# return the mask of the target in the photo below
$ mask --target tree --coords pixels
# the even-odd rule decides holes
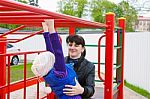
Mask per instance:
[[[110,12],[114,12],[116,17],[115,20],[116,22],[114,23],[117,23],[117,18],[121,17],[125,17],[126,19],[126,31],[131,31],[135,30],[133,28],[135,27],[133,27],[137,19],[137,13],[135,9],[131,6],[129,6],[128,2],[123,1],[120,3],[118,5],[107,0],[93,0],[91,3],[91,9],[92,15],[91,15],[94,21],[100,22],[103,23],[105,22],[105,16],[104,18],[105,13]]]
[[[92,14],[91,15],[94,21],[100,22],[104,23],[105,21],[105,17],[104,17],[107,12],[115,12],[117,17],[120,16],[121,9],[114,3],[110,2],[106,0],[93,0],[91,3],[91,10]]]
[[[121,4],[120,2],[118,6],[122,8],[123,12],[122,16],[126,18],[126,31],[134,31],[134,27],[133,27],[135,24],[137,20],[137,16],[138,18],[137,13],[137,12],[133,6],[130,6],[128,2],[122,1]]]
[[[88,3],[87,0],[61,0],[63,1],[59,1],[58,4],[58,12],[69,15],[74,16],[81,18],[83,16],[83,12],[86,5]]]

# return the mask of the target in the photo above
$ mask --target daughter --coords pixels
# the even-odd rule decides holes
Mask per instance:
[[[71,85],[75,86],[78,82],[77,80],[76,82],[76,76],[77,78],[75,71],[74,72],[72,65],[74,64],[65,64],[64,57],[61,44],[60,43],[58,35],[55,31],[54,26],[54,20],[45,20],[42,24],[44,32],[43,34],[45,39],[46,44],[46,48],[48,52],[44,52],[38,55],[35,59],[31,68],[33,72],[36,76],[40,76],[44,78],[45,82],[51,87],[53,92],[57,95],[59,99],[81,99],[81,96],[79,95],[72,96],[68,96],[62,92],[65,87],[65,85]]]

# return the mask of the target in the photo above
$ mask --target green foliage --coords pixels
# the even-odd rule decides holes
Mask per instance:
[[[120,11],[121,9],[114,3],[110,2],[106,0],[94,0],[91,2],[91,6],[92,18],[95,20],[93,21],[104,23],[105,21],[105,17],[104,17],[107,12],[114,12],[118,15],[117,16],[121,15],[117,12],[122,12]]]
[[[130,6],[128,2],[123,1],[120,3],[118,5],[111,2],[107,0],[93,0],[91,3],[91,8],[92,16],[93,20],[99,22],[104,23],[105,21],[105,13],[110,12],[114,12],[116,16],[114,17],[116,17],[115,20],[116,22],[114,23],[117,23],[117,20],[116,19],[120,17],[125,17],[126,19],[126,31],[134,31],[134,27],[133,27],[135,23],[137,20],[137,11],[131,6]]]
[[[0,27],[9,29],[13,29],[18,27],[20,25],[8,24],[0,24]]]
[[[14,0],[20,2],[27,4],[27,1],[25,0]]]
[[[74,16],[81,18],[83,16],[83,12],[86,5],[88,3],[87,0],[62,0],[64,1],[59,1],[58,4],[58,12],[69,15]]]
[[[87,0],[62,0],[64,1],[59,1],[58,3],[59,7],[58,5],[59,10],[57,10],[61,13],[73,16],[75,16],[80,18],[84,15],[84,11],[86,11],[85,7],[88,5],[90,5],[91,17],[92,17],[94,21],[104,23],[105,21],[105,17],[104,17],[107,12],[114,12],[115,14],[115,18],[116,16],[115,20],[116,22],[114,23],[117,23],[117,18],[121,17],[125,17],[126,19],[126,31],[134,31],[134,27],[132,26],[134,26],[136,21],[137,21],[137,12],[134,7],[130,6],[128,2],[124,1],[123,1],[117,5],[117,4],[114,3],[107,0],[91,0],[90,4],[89,2],[88,4]]]
[[[132,26],[134,26],[136,21],[137,21],[137,16],[138,18],[137,13],[137,12],[134,7],[130,6],[128,2],[122,1],[121,4],[120,2],[118,6],[121,8],[122,8],[123,12],[122,11],[122,16],[126,18],[126,31],[134,31],[134,27]]]

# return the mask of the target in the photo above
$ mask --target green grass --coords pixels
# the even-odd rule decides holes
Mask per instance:
[[[23,64],[21,65],[14,66],[16,65],[14,65],[10,67],[10,81],[13,82],[20,80],[22,80],[24,77],[24,65]],[[27,72],[26,71],[27,75],[26,74],[27,78],[31,77],[35,76],[34,75],[31,70],[31,68],[32,64],[30,63],[28,63],[26,67],[28,68],[26,68]],[[6,73],[8,70],[6,67],[6,69]],[[6,74],[6,75],[7,75],[8,74]]]
[[[150,99],[150,93],[147,91],[139,87],[133,85],[129,83],[125,80],[125,86],[136,92],[145,97],[149,99]]]

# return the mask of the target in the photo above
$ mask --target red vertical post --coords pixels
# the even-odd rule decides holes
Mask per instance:
[[[113,99],[113,58],[114,42],[114,18],[115,14],[110,12],[108,13],[106,13],[106,26],[107,24],[106,31],[106,47],[105,51],[106,49],[105,54],[105,76],[106,74],[105,79],[104,94],[104,99]]]
[[[125,44],[124,46],[125,36],[125,21],[126,19],[122,17],[123,18],[119,18],[118,21],[119,21],[118,26],[122,28],[122,63],[121,76],[121,83],[119,87],[118,88],[119,90],[118,99],[124,99],[124,89],[123,91],[124,87],[123,89],[124,85],[124,48]]]
[[[4,86],[5,84],[6,86],[6,56],[2,55],[0,57],[0,73],[1,77],[0,82],[0,87]],[[6,37],[1,37],[0,40],[0,54],[6,54]],[[0,92],[0,99],[5,99],[6,97],[4,92],[2,92],[4,91]]]
[[[75,35],[75,27],[69,27],[69,35]]]

